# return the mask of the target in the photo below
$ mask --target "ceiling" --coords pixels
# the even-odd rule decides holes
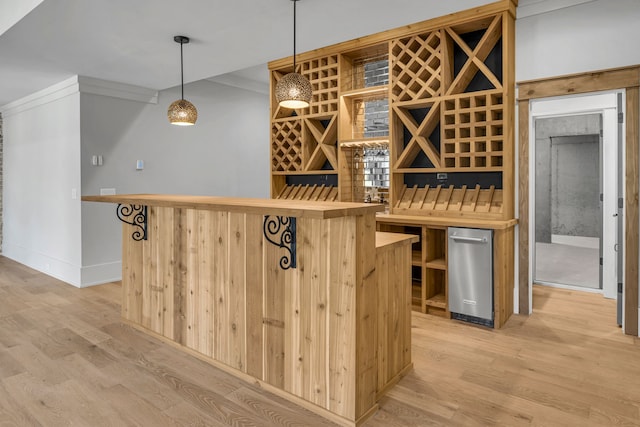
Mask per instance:
[[[292,54],[293,3],[288,0],[191,0],[187,1],[141,0],[0,0],[0,31],[6,30],[0,34],[0,106],[50,86],[76,74],[160,90],[179,85],[179,45],[173,41],[173,35],[188,35],[192,41],[184,46],[185,82],[195,81],[249,68],[253,70],[239,75],[244,78],[260,77],[260,64]],[[394,0],[301,0],[297,3],[298,15],[298,51],[301,52],[485,4],[491,2],[484,0]],[[14,5],[22,2],[23,8]]]
[[[187,35],[192,42],[184,47],[185,67],[185,82],[208,79],[234,85],[243,80],[256,80],[256,89],[268,79],[265,64],[269,61],[292,55],[293,3],[288,0],[192,0],[183,1],[151,0],[0,0],[0,107],[75,75],[80,75],[161,90],[178,85],[180,81],[179,45],[173,41],[173,35]],[[301,0],[297,3],[298,15],[298,53],[486,4],[492,0]],[[592,0],[559,0],[520,0],[518,10],[552,4],[563,7]]]

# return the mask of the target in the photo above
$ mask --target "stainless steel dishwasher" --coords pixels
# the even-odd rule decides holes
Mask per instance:
[[[448,303],[452,318],[486,326],[494,327],[493,302],[493,269],[492,230],[448,227]]]

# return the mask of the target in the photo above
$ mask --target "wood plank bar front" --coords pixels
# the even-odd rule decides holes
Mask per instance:
[[[384,207],[375,204],[303,202],[283,200],[236,199],[157,195],[84,196],[83,200],[147,206],[147,240],[133,240],[134,226],[123,222],[122,318],[125,322],[238,376],[254,382],[341,425],[357,426],[375,412],[381,395],[411,366],[410,343],[410,274],[412,236],[398,237],[392,242],[384,241],[376,248],[376,213]],[[280,261],[286,250],[271,243],[262,232],[266,215],[296,217],[297,267],[281,269]],[[387,329],[384,358],[378,356],[380,327]],[[379,291],[395,302],[393,310],[379,303]],[[388,268],[378,277],[376,273],[376,253]],[[385,323],[382,317],[395,320],[393,328]],[[281,229],[271,240],[280,241]]]

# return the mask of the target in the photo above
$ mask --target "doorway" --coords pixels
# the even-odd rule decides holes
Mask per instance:
[[[582,114],[576,115],[537,118],[534,123],[535,131],[535,254],[534,282],[555,286],[574,286],[591,290],[602,289],[601,266],[599,262],[602,243],[602,209],[600,198],[602,191],[602,145],[600,136],[602,129],[602,114]]]
[[[619,165],[618,99],[623,95],[619,91],[535,100],[531,101],[530,138],[531,175],[536,177],[530,182],[532,194],[530,232],[532,237],[530,250],[533,282],[541,284],[602,293],[606,297],[616,299],[619,279],[622,275],[619,266],[619,233],[621,211],[618,207],[620,170]]]
[[[518,244],[517,309],[520,314],[530,314],[532,310],[532,244],[534,240],[532,222],[532,209],[533,197],[531,182],[535,179],[530,172],[532,156],[534,152],[531,148],[531,122],[530,105],[533,101],[582,94],[606,93],[611,90],[623,94],[622,99],[623,121],[619,124],[622,148],[619,163],[623,176],[619,187],[624,197],[623,208],[619,210],[625,214],[619,218],[623,225],[619,256],[622,267],[620,290],[622,294],[620,312],[623,333],[637,337],[640,329],[638,287],[639,267],[639,234],[640,224],[638,220],[640,208],[637,202],[640,191],[639,171],[640,167],[640,83],[638,76],[640,65],[587,72],[528,81],[517,82],[518,148]]]

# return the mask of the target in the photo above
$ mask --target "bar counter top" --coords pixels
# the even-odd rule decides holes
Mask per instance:
[[[375,220],[379,223],[413,225],[419,226],[423,225],[447,227],[460,227],[479,228],[499,230],[508,229],[513,227],[518,224],[518,219],[499,220],[479,219],[470,217],[438,216],[416,216],[378,213]]]
[[[367,214],[379,212],[385,210],[382,204],[376,204],[337,202],[322,202],[287,200],[271,199],[202,196],[182,195],[149,194],[124,194],[120,195],[83,196],[81,201],[127,204],[146,205],[164,207],[211,210],[220,210],[235,212],[278,215],[304,218],[325,219]]]

